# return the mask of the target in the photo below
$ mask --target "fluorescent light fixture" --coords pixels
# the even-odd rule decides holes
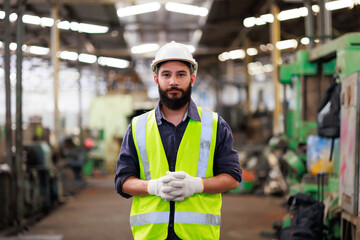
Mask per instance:
[[[109,27],[97,25],[84,23],[79,23],[78,27],[78,31],[80,32],[89,33],[104,33],[108,32],[109,28]],[[75,23],[71,23],[70,28],[73,24]]]
[[[320,9],[321,8],[317,5],[312,5],[312,11],[315,13],[319,13]]]
[[[255,48],[248,48],[246,51],[246,53],[250,56],[254,56],[258,54],[258,50]]]
[[[130,64],[129,61],[121,59],[105,57],[99,57],[98,59],[98,63],[101,65],[112,67],[119,68],[125,68],[129,67]]]
[[[219,53],[218,59],[223,62],[229,60],[230,58],[229,53],[228,52],[224,52],[220,54]]]
[[[266,72],[272,72],[273,70],[274,69],[272,64],[267,64],[263,65],[263,71]]]
[[[261,15],[260,18],[269,23],[272,23],[274,20],[274,18],[272,14],[263,14],[265,15]]]
[[[272,51],[274,48],[272,44],[271,43],[267,43],[269,44],[266,44],[267,49],[270,51]]]
[[[144,44],[132,47],[131,50],[132,53],[135,54],[139,54],[151,52],[155,51],[159,49],[159,45],[155,43],[147,43],[149,44]]]
[[[0,11],[0,19],[4,19],[6,15],[4,11]]]
[[[71,25],[70,22],[66,21],[60,21],[59,23],[58,21],[57,27],[60,29],[66,30],[70,30]]]
[[[354,1],[352,0],[340,0],[336,1],[326,2],[325,5],[326,9],[330,11],[336,10],[344,8],[353,7],[354,5]]]
[[[30,46],[29,45],[28,50],[31,54],[40,55],[45,55],[49,54],[50,50],[49,48],[37,46]]]
[[[307,45],[310,43],[310,39],[307,37],[302,37],[304,38],[301,38],[300,42],[302,43],[300,44]]]
[[[75,61],[78,59],[78,54],[76,52],[66,51],[62,51],[61,50],[60,55],[59,57],[64,60],[68,60]]]
[[[94,55],[81,53],[81,55],[80,53],[78,59],[80,62],[92,64],[96,62],[97,60],[97,56]]]
[[[17,20],[18,16],[16,13],[11,13],[9,16],[10,23],[11,22],[15,22]]]
[[[279,21],[283,21],[291,19],[299,18],[300,17],[304,17],[308,15],[308,11],[306,7],[300,7],[302,8],[298,8],[282,11],[280,12],[277,17]]]
[[[232,59],[244,59],[245,57],[245,51],[241,49],[236,49],[238,50],[233,50],[229,52],[229,58]]]
[[[266,52],[268,50],[266,45],[262,44],[260,46],[260,50],[264,52]]]
[[[194,53],[196,49],[193,45],[185,45],[191,53]]]
[[[77,22],[71,22],[70,25],[70,29],[73,31],[79,31],[79,23]]]
[[[253,27],[256,23],[256,18],[254,17],[247,17],[249,18],[245,18],[243,21],[243,25],[248,28]]]
[[[3,42],[0,41],[0,48],[3,48]]]
[[[41,23],[41,19],[40,17],[26,14],[24,14],[22,18],[23,22],[27,24],[40,25]]]
[[[123,17],[136,15],[145,13],[158,11],[160,9],[161,5],[159,2],[150,2],[152,3],[141,4],[127,7],[121,8],[117,10],[117,14],[119,17]]]
[[[52,27],[54,24],[54,20],[51,18],[43,17],[42,16],[40,25],[43,26],[48,27]]]
[[[292,48],[296,48],[298,43],[297,42],[295,39],[290,39],[288,40],[280,41],[276,43],[276,47],[280,50],[282,50]]]
[[[13,42],[9,44],[9,48],[10,50],[15,51],[17,48],[17,44]]]
[[[191,5],[178,3],[174,2],[169,2],[165,4],[165,9],[169,11],[186,14],[202,16],[203,17],[208,15],[208,9],[204,7],[200,7]]]
[[[261,18],[257,18],[256,17],[255,24],[259,26],[260,25],[265,25],[266,23],[266,21]]]

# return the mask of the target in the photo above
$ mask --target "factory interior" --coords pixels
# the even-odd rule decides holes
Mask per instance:
[[[114,182],[117,161],[124,135],[132,118],[157,107],[159,100],[159,92],[150,67],[157,51],[167,43],[174,41],[185,45],[199,64],[195,84],[192,88],[191,98],[198,106],[218,113],[228,124],[231,129],[242,172],[242,180],[236,188],[222,194],[220,240],[288,240],[293,239],[360,240],[360,0],[172,0],[1,0],[0,8],[0,240],[88,240],[133,239],[129,220],[132,198],[124,198],[117,193]]]

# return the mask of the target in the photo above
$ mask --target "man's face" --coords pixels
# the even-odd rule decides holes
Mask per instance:
[[[170,61],[161,65],[158,74],[154,75],[154,79],[158,87],[160,98],[160,102],[165,106],[173,110],[177,110],[183,107],[190,101],[191,91],[193,85],[195,81],[195,75],[190,73],[190,71],[186,64],[178,61]]]

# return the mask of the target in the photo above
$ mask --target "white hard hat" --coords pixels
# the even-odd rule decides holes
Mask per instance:
[[[194,74],[196,75],[198,67],[198,65],[187,47],[183,44],[177,43],[174,41],[170,42],[172,43],[168,43],[159,49],[151,65],[151,68],[154,74],[156,74],[156,67],[158,63],[166,61],[175,60],[183,61],[188,62],[192,65],[194,70]]]

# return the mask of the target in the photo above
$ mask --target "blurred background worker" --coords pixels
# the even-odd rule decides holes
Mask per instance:
[[[135,239],[219,239],[220,231],[221,193],[236,188],[241,180],[241,171],[237,153],[233,148],[233,138],[231,130],[227,123],[216,113],[197,107],[191,98],[191,90],[195,82],[198,65],[185,45],[177,43],[173,41],[163,46],[157,53],[151,67],[154,75],[154,80],[159,89],[160,100],[156,108],[133,119],[125,134],[117,164],[115,183],[116,190],[122,196],[127,198],[134,196],[130,219],[131,228]]]

